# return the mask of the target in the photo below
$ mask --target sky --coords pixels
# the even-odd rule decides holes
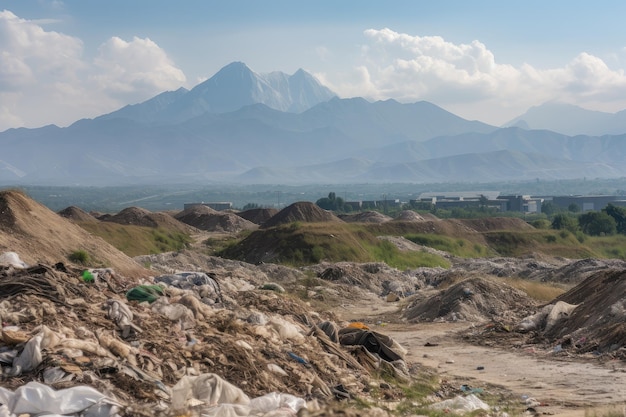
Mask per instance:
[[[462,117],[499,126],[526,112],[531,107],[554,101],[612,113],[626,109],[626,24],[626,1],[540,0],[511,1],[423,0],[379,1],[367,0],[196,0],[176,1],[148,0],[0,0],[0,131],[15,127],[66,126],[81,118],[92,118],[148,99],[164,91],[194,87],[233,61],[241,61],[258,74],[279,71],[291,74],[302,67],[342,98],[363,97],[371,101],[393,99],[405,103],[426,100]]]

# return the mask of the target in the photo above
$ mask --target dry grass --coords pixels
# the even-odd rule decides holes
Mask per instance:
[[[551,301],[568,290],[569,289],[562,285],[532,281],[516,278],[507,278],[503,281],[512,287],[513,287],[523,291],[530,297],[538,301],[543,302]]]
[[[77,224],[93,235],[99,236],[118,249],[131,257],[184,249],[191,243],[191,239],[189,235],[176,231],[140,226],[130,225],[126,225],[110,222],[99,222],[95,223],[87,222],[78,222]]]

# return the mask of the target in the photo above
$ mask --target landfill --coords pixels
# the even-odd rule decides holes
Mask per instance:
[[[103,417],[117,415],[168,415],[199,414],[209,416],[294,416],[303,408],[312,413],[327,403],[348,398],[367,389],[374,373],[382,369],[408,381],[408,365],[402,360],[403,349],[390,338],[366,328],[342,328],[332,313],[316,313],[300,300],[283,294],[273,286],[250,286],[242,291],[231,291],[229,285],[220,286],[220,277],[204,271],[182,271],[137,279],[120,275],[110,268],[83,269],[64,264],[27,266],[16,254],[4,254],[5,263],[0,266],[0,315],[2,322],[0,345],[0,362],[2,369],[0,396],[0,416],[37,415],[63,415]]]

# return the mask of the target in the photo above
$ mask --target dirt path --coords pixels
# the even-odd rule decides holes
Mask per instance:
[[[621,407],[626,403],[626,362],[616,361],[602,364],[592,359],[584,360],[556,356],[551,352],[534,349],[489,347],[472,345],[459,339],[455,334],[472,326],[468,322],[458,323],[384,324],[384,316],[398,309],[391,304],[378,303],[376,307],[370,305],[367,309],[345,308],[338,313],[346,320],[357,319],[374,324],[374,329],[392,337],[408,349],[407,362],[434,368],[445,379],[459,381],[475,388],[488,384],[499,386],[519,397],[521,404],[525,398],[532,398],[542,405],[533,406],[539,413],[563,416],[586,416],[591,411],[614,405]]]

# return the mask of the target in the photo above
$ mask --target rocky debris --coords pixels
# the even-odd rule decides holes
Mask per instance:
[[[81,209],[75,206],[70,206],[58,212],[59,215],[70,220],[77,222],[97,222],[98,220],[97,218]]]
[[[476,322],[482,322],[495,319],[513,321],[527,315],[537,304],[524,293],[498,280],[473,277],[457,283],[443,290],[422,291],[414,295],[402,314],[405,319],[411,322],[420,321],[456,321],[460,320]]]
[[[359,213],[349,214],[342,214],[337,216],[342,220],[348,223],[384,223],[393,220],[391,217],[375,211],[364,211]]]
[[[322,222],[340,222],[341,220],[331,212],[323,209],[311,202],[296,202],[284,208],[263,224],[262,228],[268,228],[290,223],[297,222],[317,223]]]
[[[421,249],[445,257],[453,264],[448,269],[436,268],[420,268],[411,272],[424,280],[427,285],[437,286],[454,280],[461,276],[467,276],[471,274],[509,278],[519,278],[531,281],[568,284],[581,282],[599,270],[619,268],[626,266],[626,261],[611,259],[598,259],[574,260],[557,257],[550,258],[546,256],[532,255],[517,258],[509,257],[478,258],[470,259],[454,257],[444,252],[435,250],[431,248]],[[397,238],[393,237],[389,239],[401,247],[403,246]]]
[[[262,225],[272,217],[278,213],[278,209],[272,208],[255,208],[235,213],[238,215],[246,220],[247,220],[258,225]]]
[[[341,284],[356,289],[365,289],[381,297],[386,297],[389,293],[393,293],[403,297],[412,294],[424,285],[423,281],[417,278],[411,273],[403,272],[389,266],[384,263],[362,263],[364,264],[345,262],[337,263],[322,263],[310,266],[304,267],[303,270],[313,271],[320,279],[337,284]]]
[[[573,260],[558,268],[548,272],[537,274],[539,280],[547,282],[555,282],[577,284],[581,282],[603,270],[626,269],[626,261],[618,259],[584,259],[580,260]],[[528,277],[534,279],[535,275]]]
[[[238,215],[231,212],[220,212],[203,205],[198,205],[182,211],[174,216],[174,218],[186,224],[205,231],[216,232],[237,233],[246,230],[253,230],[259,228],[256,224],[243,218]]]

